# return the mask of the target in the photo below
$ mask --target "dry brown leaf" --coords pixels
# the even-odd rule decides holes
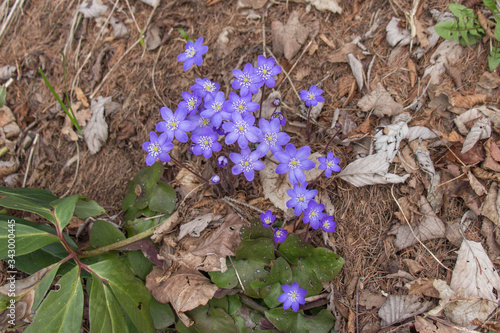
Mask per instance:
[[[393,47],[399,44],[402,46],[410,44],[411,40],[411,34],[409,30],[399,27],[399,23],[401,19],[392,16],[391,20],[386,27],[386,39],[389,44]]]
[[[359,59],[355,56],[353,54],[349,53],[347,56],[349,65],[355,78],[358,89],[360,92],[363,88],[364,84],[364,75],[363,66]]]
[[[223,216],[210,213],[202,216],[198,216],[193,220],[188,222],[181,225],[179,235],[177,239],[180,240],[188,234],[193,237],[200,237],[200,233],[208,226],[210,222],[219,220]]]
[[[500,220],[499,221],[500,216],[498,211],[499,205],[498,205],[500,198],[498,195],[498,184],[494,181],[490,186],[488,193],[483,204],[481,208],[481,215],[485,216],[490,220],[497,225],[499,224]]]
[[[404,111],[402,105],[394,101],[392,97],[386,90],[381,83],[377,83],[377,88],[364,97],[359,101],[357,105],[365,112],[369,112],[373,109],[373,114],[381,118],[385,116],[393,116],[401,113]]]
[[[485,117],[480,117],[474,124],[467,135],[463,144],[461,152],[462,154],[467,152],[480,140],[488,138],[491,136],[491,124],[489,119]]]
[[[230,213],[224,218],[224,222],[220,225],[218,229],[214,230],[196,249],[191,251],[194,255],[201,256],[205,256],[209,254],[215,254],[221,257],[234,256],[236,248],[237,248],[241,241],[239,236],[241,227],[248,223],[240,218],[239,216],[234,213]]]
[[[484,179],[499,181],[500,183],[500,174],[495,172],[489,172],[483,169],[479,168],[473,168],[472,171],[475,176],[479,178]]]
[[[428,310],[432,306],[432,302],[426,301],[420,302],[418,297],[414,295],[389,295],[386,301],[380,309],[378,313],[380,318],[382,319],[381,323],[381,327],[386,327],[400,322],[404,320],[420,314]]]
[[[89,108],[90,106],[88,100],[83,91],[80,87],[74,87],[73,90],[75,94],[78,101],[82,103],[82,104],[85,108]]]
[[[453,131],[448,134],[441,132],[440,132],[444,139],[450,142],[462,142],[463,138],[461,135],[456,132],[457,131],[451,130]]]
[[[415,320],[415,328],[418,333],[434,333],[438,332],[436,327],[433,323],[432,321],[423,318],[419,316],[417,316]]]
[[[411,274],[415,275],[417,274],[425,268],[422,265],[416,261],[412,259],[403,259],[404,264],[405,263],[409,270]]]
[[[156,243],[160,242],[163,238],[163,234],[164,235],[170,231],[180,223],[179,213],[177,209],[173,214],[169,217],[156,229],[154,233],[151,237],[151,240]]]
[[[427,49],[429,48],[431,43],[427,37],[429,33],[424,27],[423,23],[418,19],[414,19],[415,26],[415,30],[417,38],[419,43],[422,48]]]
[[[489,98],[496,99],[498,95],[498,90],[495,89],[499,87],[500,87],[500,77],[494,72],[492,73],[488,72],[484,72],[481,76],[478,83],[476,87],[476,92],[486,94]]]
[[[459,91],[463,90],[462,75],[462,71],[458,68],[454,66],[452,66],[447,63],[444,63],[445,67],[448,74],[453,80],[457,90]],[[453,97],[449,102],[453,103]],[[457,95],[460,96],[462,95]]]
[[[326,44],[331,48],[334,49],[336,48],[335,42],[334,44],[327,36],[322,33],[321,33],[317,36]],[[351,53],[353,52],[349,52],[347,53]]]
[[[473,120],[475,120],[483,115],[481,113],[477,108],[473,108],[473,109],[468,110],[465,112],[456,117],[455,117],[454,121],[461,135],[467,135],[469,131],[466,125],[468,123]]]
[[[500,149],[496,143],[492,140],[491,139],[489,149],[491,156],[495,161],[500,162]]]
[[[295,56],[305,42],[309,34],[310,30],[299,22],[299,17],[300,15],[298,11],[293,11],[285,25],[279,21],[273,21],[271,25],[273,44],[273,53],[278,57],[284,56],[289,62]]]
[[[405,145],[403,149],[400,150],[400,157],[402,164],[402,165],[406,172],[410,173],[414,173],[418,171],[418,167],[416,162],[412,155],[412,151],[408,145]]]
[[[490,157],[486,157],[486,158],[482,164],[481,163],[481,167],[488,170],[493,171],[497,173],[500,173],[500,163],[499,163],[492,158]]]
[[[206,305],[209,300],[212,299],[215,293],[219,288],[210,282],[210,280],[197,271],[180,265],[178,270],[167,277],[164,276],[165,272],[161,267],[155,266],[150,274],[146,278],[146,286],[156,300],[161,303],[170,303],[184,324],[188,327],[194,323],[183,313],[194,309],[199,306]]]
[[[356,44],[350,43],[346,43],[338,50],[333,53],[328,55],[326,59],[330,62],[335,63],[347,63],[348,61],[348,54],[356,54],[357,48]]]
[[[385,303],[386,299],[386,297],[379,294],[373,294],[365,290],[364,289],[359,297],[359,304],[363,306],[368,310],[370,310],[374,308],[379,308]]]
[[[413,227],[413,231],[418,238],[422,241],[445,237],[445,225],[437,216],[428,202],[426,198],[422,196],[418,204],[420,211],[423,216],[418,226]],[[396,239],[394,241],[394,246],[399,250],[406,248],[418,242],[407,223],[392,228],[389,234],[396,235]]]
[[[414,62],[409,58],[407,64],[409,73],[410,85],[412,88],[414,87],[416,82],[417,72],[416,67]]]
[[[264,162],[265,166],[265,169],[259,172],[261,182],[263,188],[264,196],[272,202],[275,206],[283,211],[287,217],[294,217],[293,209],[286,206],[286,203],[289,199],[288,194],[285,192],[292,187],[287,177],[281,177],[275,173],[276,165],[272,162],[266,159]]]
[[[311,4],[312,5],[319,11],[329,11],[333,13],[336,13],[341,14],[342,12],[342,7],[339,6],[337,1],[335,0],[306,0],[306,2]]]
[[[163,43],[162,41],[160,29],[155,25],[151,25],[148,30],[147,28],[146,34],[144,40],[146,44],[147,50],[152,51],[158,48]]]
[[[458,162],[462,162],[467,165],[473,165],[477,164],[481,162],[485,159],[484,148],[480,145],[474,145],[473,148],[466,153],[462,155],[461,150],[463,145],[460,143],[455,143],[450,147],[449,147],[452,152],[447,151],[446,158],[450,161]]]
[[[357,127],[349,132],[346,136],[342,137],[342,139],[359,138],[361,138],[367,135],[371,131],[370,120],[368,117],[366,120]]]
[[[491,260],[496,260],[500,255],[500,245],[497,241],[496,233],[498,233],[498,230],[495,225],[495,224],[486,217],[482,219],[481,233],[486,239],[486,243],[488,250],[488,254]]]
[[[469,182],[472,188],[476,193],[479,196],[481,196],[487,193],[486,189],[482,183],[470,172],[472,171],[468,171],[467,175],[469,180]]]
[[[433,284],[435,279],[423,278],[418,279],[410,282],[405,285],[405,288],[409,290],[409,295],[415,295],[419,297],[428,296],[426,297],[439,298],[439,292],[435,288]]]

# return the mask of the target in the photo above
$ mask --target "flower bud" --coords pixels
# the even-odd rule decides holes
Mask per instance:
[[[222,155],[217,158],[217,166],[223,168],[221,167],[226,167],[228,164],[228,158],[226,156]]]
[[[217,174],[216,174],[212,176],[210,180],[213,184],[217,184],[219,183],[221,179],[220,178]]]

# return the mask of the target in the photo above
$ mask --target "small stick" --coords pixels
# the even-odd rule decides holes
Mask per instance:
[[[242,288],[243,292],[246,292],[242,282],[240,278],[239,274],[230,256],[228,256],[229,259],[235,271],[235,273],[240,284]]]
[[[36,145],[39,137],[39,134],[37,133],[33,142],[30,152],[27,164],[27,168],[24,177],[22,187],[24,188],[26,185],[27,177],[29,172],[30,166],[34,151]]]
[[[282,69],[282,70],[285,75],[287,79],[290,83],[295,93],[299,100],[300,100],[300,96],[296,89],[294,84],[286,70],[281,65]],[[266,50],[271,54],[272,57],[276,59],[276,62],[278,62],[277,58],[266,46]]]
[[[260,213],[265,213],[264,211],[259,209],[256,207],[244,202],[242,202],[236,199],[227,196],[222,199],[227,202],[228,201],[242,205],[254,210]]]
[[[190,172],[201,180],[209,184],[211,183],[205,178],[200,175],[176,159],[172,156],[171,155],[171,160],[180,167],[183,168],[184,168]]]

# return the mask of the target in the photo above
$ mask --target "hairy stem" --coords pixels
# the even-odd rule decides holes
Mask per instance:
[[[342,125],[338,123],[334,126],[338,128],[336,132],[328,142],[324,149],[323,154],[326,154],[329,146],[333,141],[333,140],[339,133],[342,128]]]
[[[310,105],[307,114],[307,142],[310,143],[310,115],[312,107],[312,105]]]

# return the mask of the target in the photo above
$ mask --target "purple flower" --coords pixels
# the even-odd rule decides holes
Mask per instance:
[[[272,214],[271,210],[267,210],[265,213],[261,213],[260,215],[262,224],[264,227],[268,227],[275,221],[276,217],[276,216]]]
[[[326,100],[321,96],[319,96],[323,93],[323,89],[319,89],[314,85],[312,85],[309,90],[310,91],[302,90],[301,90],[300,94],[300,98],[305,101],[305,105],[309,107],[310,106],[316,106],[318,102],[323,102]]]
[[[272,103],[275,107],[277,107],[281,105],[281,100],[279,98],[275,98]]]
[[[319,204],[314,200],[310,200],[308,204],[308,206],[304,211],[304,217],[303,219],[304,223],[310,223],[311,227],[315,230],[319,228],[320,222],[326,214],[323,212],[324,208],[324,204]]]
[[[283,307],[285,310],[291,307],[294,312],[296,312],[299,310],[299,306],[305,304],[305,297],[307,293],[306,289],[302,288],[299,288],[299,283],[295,282],[291,285],[282,285],[282,289],[284,293],[278,297],[278,301],[284,303]]]
[[[294,212],[297,217],[308,207],[309,201],[313,199],[317,195],[318,191],[313,189],[314,190],[307,190],[308,183],[305,182],[300,185],[296,184],[294,185],[293,189],[288,189],[287,194],[292,198],[286,202],[287,208],[294,208]]]
[[[244,67],[243,71],[236,69],[233,70],[233,74],[236,78],[232,83],[233,89],[240,89],[240,96],[246,96],[249,92],[253,94],[257,94],[259,89],[264,83],[263,79],[257,74],[255,68],[248,62]]]
[[[282,113],[278,111],[275,111],[271,116],[270,120],[274,119],[278,119],[280,120],[280,124],[281,126],[285,126],[286,123],[286,119]]]
[[[222,123],[219,127],[215,126],[213,126],[213,130],[220,135],[223,135],[224,136],[228,134],[223,128],[222,125],[223,125]]]
[[[172,141],[174,137],[179,141],[184,143],[188,141],[187,131],[191,131],[195,128],[195,124],[188,120],[184,120],[187,114],[187,110],[182,108],[177,109],[174,114],[168,107],[161,107],[160,112],[162,117],[165,121],[159,122],[156,126],[157,131],[166,133],[169,141]]]
[[[203,60],[202,55],[208,51],[208,46],[203,45],[203,37],[200,37],[195,43],[188,41],[186,45],[186,51],[182,53],[177,56],[177,61],[184,61],[183,70],[186,71],[192,67],[193,63],[199,66],[202,64]]]
[[[199,115],[196,114],[192,114],[187,117],[188,121],[189,120],[196,125],[192,133],[194,134],[204,129],[205,128],[212,128],[211,119],[209,118],[204,118]]]
[[[269,88],[273,88],[275,85],[275,81],[274,76],[279,74],[282,70],[281,66],[275,65],[275,60],[272,56],[268,59],[262,55],[259,55],[257,60],[258,64],[256,71],[259,76],[263,79],[265,83]]]
[[[262,170],[266,167],[263,162],[259,160],[260,154],[256,151],[252,152],[247,148],[241,150],[241,154],[235,153],[230,153],[229,157],[235,164],[232,169],[232,174],[237,175],[243,172],[245,176],[248,181],[252,181],[254,178],[254,170],[258,171]]]
[[[221,179],[219,178],[221,177],[216,174],[212,176],[210,180],[213,184],[217,184],[219,183]]]
[[[217,152],[221,150],[222,146],[217,140],[218,136],[212,129],[207,127],[197,132],[192,134],[191,139],[195,145],[192,150],[194,155],[199,155],[203,154],[205,158],[209,158],[212,156],[212,152]]]
[[[318,157],[318,162],[319,160],[320,164],[318,168],[321,170],[326,170],[325,174],[329,179],[330,175],[331,177],[332,171],[339,172],[341,171],[341,167],[337,164],[340,162],[340,158],[334,157],[333,152],[328,152],[327,157]]]
[[[321,220],[320,227],[326,232],[335,232],[335,229],[337,224],[334,220],[334,217],[332,216],[326,216]]]
[[[195,79],[196,83],[196,84],[190,87],[190,90],[196,95],[200,97],[204,97],[208,94],[210,95],[214,95],[220,88],[219,84],[215,82],[212,82],[207,78],[203,79]]]
[[[232,91],[229,95],[229,99],[224,105],[227,112],[232,113],[238,113],[242,115],[248,112],[253,112],[259,109],[259,104],[255,102],[252,102],[252,95],[250,94],[241,97],[237,94]]]
[[[278,150],[273,156],[281,163],[276,169],[276,174],[284,174],[288,172],[289,179],[292,184],[301,183],[305,182],[305,175],[303,170],[309,170],[315,167],[315,163],[308,159],[311,150],[309,146],[305,146],[297,150],[294,144],[287,144],[284,152]]]
[[[238,113],[234,113],[232,122],[227,122],[222,125],[223,129],[229,133],[225,136],[225,144],[231,144],[237,141],[240,148],[247,148],[249,141],[254,143],[259,141],[262,136],[261,130],[253,125],[255,121],[255,117],[249,114],[244,114],[243,117]]]
[[[279,228],[274,228],[274,239],[275,243],[280,243],[284,242],[286,238],[288,233],[285,229]]]
[[[211,118],[212,124],[217,127],[221,125],[223,118],[221,112],[223,109],[223,105],[225,101],[224,93],[220,91],[213,96],[208,94],[205,98],[205,102],[204,106],[207,108],[199,115],[206,118]]]
[[[169,157],[168,151],[172,150],[174,146],[171,141],[169,141],[166,134],[161,134],[158,138],[158,136],[154,131],[149,132],[150,140],[143,143],[142,148],[148,153],[146,159],[146,165],[150,166],[155,163],[158,158],[164,162],[169,162],[171,158]]]
[[[216,164],[217,162],[217,166],[223,168],[221,167],[226,167],[228,165],[229,161],[227,157],[223,155],[220,155],[217,159]]]
[[[280,121],[277,119],[272,119],[270,122],[263,118],[259,119],[259,126],[263,134],[261,142],[257,149],[261,152],[262,156],[266,155],[270,149],[273,154],[282,150],[282,146],[286,144],[290,141],[290,137],[287,133],[280,132]]]
[[[192,114],[196,113],[198,106],[201,104],[202,100],[201,98],[194,94],[185,91],[181,93],[184,100],[179,103],[178,107],[187,109],[188,113]]]

